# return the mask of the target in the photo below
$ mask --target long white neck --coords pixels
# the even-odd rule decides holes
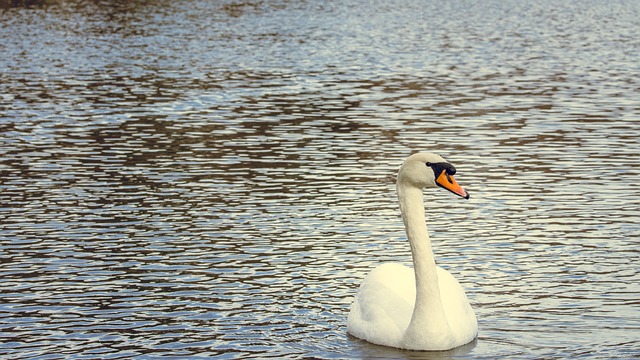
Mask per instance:
[[[399,182],[397,186],[397,190],[403,219],[407,235],[411,248],[414,266],[416,285],[416,300],[411,320],[404,334],[403,339],[407,347],[422,346],[426,343],[437,342],[444,337],[450,335],[450,328],[444,312],[438,281],[437,270],[425,220],[425,212],[422,189]]]

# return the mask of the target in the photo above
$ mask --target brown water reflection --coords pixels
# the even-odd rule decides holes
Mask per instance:
[[[380,262],[410,260],[394,194],[394,176],[402,159],[415,150],[436,150],[457,166],[458,179],[473,196],[463,203],[437,191],[427,195],[428,218],[439,264],[449,269],[463,284],[480,320],[480,339],[466,348],[427,356],[482,358],[511,357],[638,357],[638,261],[640,192],[634,186],[639,173],[640,101],[637,96],[638,10],[631,1],[581,4],[580,11],[562,4],[464,3],[342,4],[207,2],[70,2],[4,8],[1,15],[0,107],[0,356],[30,358],[59,353],[75,357],[141,356],[212,357],[424,358],[425,354],[376,347],[347,336],[344,328],[349,304],[363,276]]]

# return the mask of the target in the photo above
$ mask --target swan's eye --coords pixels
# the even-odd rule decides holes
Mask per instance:
[[[450,166],[446,167],[446,171],[448,175],[455,175],[456,171],[455,167],[453,165],[449,164],[448,165]]]
[[[427,161],[426,166],[431,167],[432,165],[432,163],[428,162]]]

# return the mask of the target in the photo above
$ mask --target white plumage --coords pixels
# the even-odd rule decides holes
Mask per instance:
[[[421,153],[412,155],[403,164],[398,174],[397,189],[402,215],[411,249],[414,265],[414,269],[398,264],[384,264],[374,269],[364,280],[354,300],[347,322],[348,333],[375,344],[415,350],[447,350],[471,342],[477,335],[477,322],[475,314],[468,302],[462,287],[448,271],[436,266],[425,222],[422,189],[440,186],[468,199],[468,194],[452,179],[456,169],[438,155]]]

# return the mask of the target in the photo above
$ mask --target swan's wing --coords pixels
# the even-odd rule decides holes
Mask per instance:
[[[477,321],[476,316],[468,301],[464,290],[457,280],[447,271],[437,266],[439,287],[443,301],[443,307],[454,337],[461,343],[466,343],[471,341],[477,336]]]
[[[397,346],[410,321],[415,300],[415,277],[412,269],[399,264],[384,264],[373,270],[364,280],[353,302],[347,323],[348,332],[357,337],[379,345]]]

